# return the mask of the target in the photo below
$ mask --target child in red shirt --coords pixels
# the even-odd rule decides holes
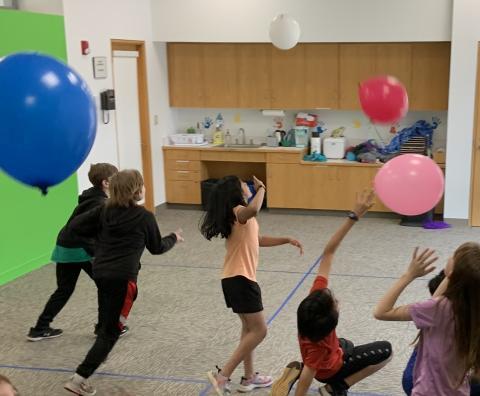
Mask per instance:
[[[368,210],[373,204],[374,192],[365,192],[358,195],[354,210],[350,212],[347,219],[331,238],[324,250],[317,275],[309,295],[302,302],[297,311],[297,322],[299,343],[303,364],[294,361],[288,365],[283,374],[273,385],[271,396],[287,396],[297,379],[299,380],[295,396],[302,396],[306,395],[314,378],[326,385],[319,389],[319,394],[325,396],[329,395],[342,396],[347,395],[349,387],[374,373],[382,368],[391,360],[392,348],[389,342],[381,341],[355,347],[351,341],[337,338],[336,331],[339,316],[338,303],[328,285],[328,279],[336,250],[346,235],[353,226]]]

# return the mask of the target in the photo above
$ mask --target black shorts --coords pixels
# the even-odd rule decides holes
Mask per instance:
[[[227,307],[232,309],[234,313],[240,314],[255,313],[263,311],[263,307],[260,287],[257,283],[242,276],[237,276],[233,277],[222,279],[222,287]]]
[[[369,366],[379,364],[390,358],[392,351],[392,345],[387,341],[379,341],[367,344],[355,346],[350,340],[340,339],[340,345],[343,351],[343,365],[339,371],[332,377],[324,379],[317,378],[318,381],[329,384],[335,389],[345,389],[345,378],[346,378],[356,373]]]

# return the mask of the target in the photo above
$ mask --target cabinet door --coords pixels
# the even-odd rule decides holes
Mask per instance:
[[[205,97],[204,82],[203,59],[203,46],[200,44],[184,43],[167,43],[168,62],[169,86],[170,105],[174,107],[204,107]]]
[[[205,98],[203,106],[209,108],[238,107],[237,78],[237,66],[235,44],[227,43],[228,44],[209,43],[207,44],[202,44],[203,67],[204,73],[203,79]]]
[[[306,108],[305,88],[306,86],[305,47],[300,44],[289,50],[281,50],[272,46],[271,78],[272,90],[272,98],[271,107],[283,109],[299,109]]]
[[[310,184],[309,174],[304,171],[304,167],[299,164],[279,164],[267,163],[267,205],[271,208],[308,208],[308,191]]]
[[[446,42],[438,43],[418,43],[412,44],[412,85],[409,98],[410,100],[410,108],[413,110],[447,110],[448,106],[448,102],[450,63],[450,43]]]
[[[271,63],[271,44],[236,44],[236,55],[238,71],[238,106],[241,108],[254,108],[258,109],[271,108],[271,77],[270,73]]]
[[[360,104],[358,98],[358,88],[360,83],[364,80],[375,75],[376,71],[376,62],[377,44],[340,44],[340,74],[339,109],[352,110],[360,109]]]
[[[376,62],[375,69],[375,74],[380,75],[391,75],[401,81],[409,93],[411,89],[412,67],[412,46],[408,43],[389,43],[387,44],[377,44]]]
[[[168,203],[191,204],[201,204],[201,199],[200,182],[196,181],[166,180],[166,195]]]
[[[339,48],[338,44],[324,44],[313,43],[309,44],[303,44],[305,51],[305,76],[304,105],[306,109],[323,108],[330,108],[334,109],[338,108],[339,64]]]

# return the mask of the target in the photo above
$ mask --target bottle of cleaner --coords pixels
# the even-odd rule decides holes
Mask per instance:
[[[312,132],[312,135],[310,141],[310,154],[312,154],[316,153],[321,154],[321,140],[320,133],[318,132]]]

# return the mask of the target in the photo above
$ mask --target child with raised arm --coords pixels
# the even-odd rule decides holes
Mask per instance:
[[[392,352],[391,344],[386,341],[379,341],[363,345],[355,346],[351,341],[337,338],[336,332],[339,316],[338,302],[329,287],[329,277],[335,253],[346,235],[360,218],[364,215],[373,204],[374,192],[364,192],[357,196],[357,200],[353,211],[349,212],[348,217],[331,238],[324,249],[316,278],[308,296],[301,303],[297,311],[297,317],[298,337],[303,363],[293,362],[288,365],[283,374],[272,386],[272,396],[287,396],[298,378],[295,396],[302,396],[306,395],[314,379],[326,385],[319,388],[319,393],[324,396],[331,395],[340,396],[347,395],[349,387],[380,370],[391,360]]]

